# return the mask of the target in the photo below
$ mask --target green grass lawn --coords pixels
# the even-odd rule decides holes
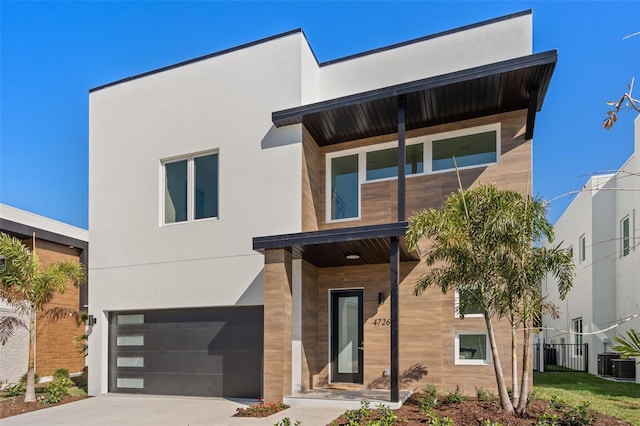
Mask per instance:
[[[549,400],[554,395],[561,400],[572,406],[576,406],[586,400],[590,402],[592,409],[624,420],[634,425],[640,426],[640,384],[619,382],[602,379],[587,373],[546,372],[544,373],[534,373],[534,389],[536,397]]]

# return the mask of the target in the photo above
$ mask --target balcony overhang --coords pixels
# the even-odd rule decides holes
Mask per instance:
[[[319,267],[346,266],[389,263],[391,246],[390,241],[391,237],[400,237],[400,262],[420,261],[420,256],[418,252],[409,250],[403,238],[408,226],[407,221],[394,223],[327,230],[268,236],[253,238],[253,246],[254,250],[262,251],[270,249],[286,249],[291,251],[294,259],[303,259]],[[357,259],[346,259],[347,254],[356,254],[361,256]]]
[[[509,60],[347,96],[279,111],[273,112],[272,121],[276,127],[298,124],[303,124],[320,147],[348,141],[397,132],[397,106],[400,96],[406,100],[406,128],[409,130],[524,109],[528,109],[525,138],[532,139],[535,120],[535,113],[541,109],[557,60],[557,50],[552,50]]]

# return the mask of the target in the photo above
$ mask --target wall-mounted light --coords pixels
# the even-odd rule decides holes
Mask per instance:
[[[381,305],[384,303],[385,299],[385,294],[383,292],[379,292],[378,295],[378,304]]]
[[[87,324],[88,326],[92,326],[96,324],[97,320],[92,314],[88,315]]]
[[[360,254],[356,253],[347,253],[346,255],[345,253],[345,258],[349,260],[357,260],[361,258]]]

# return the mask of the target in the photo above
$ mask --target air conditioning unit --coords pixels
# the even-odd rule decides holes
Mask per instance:
[[[597,355],[597,363],[598,375],[607,376],[612,376],[612,359],[619,359],[620,354],[613,352],[605,352]]]
[[[636,379],[636,367],[635,365],[636,361],[632,359],[612,359],[612,376],[616,378],[627,379]]]

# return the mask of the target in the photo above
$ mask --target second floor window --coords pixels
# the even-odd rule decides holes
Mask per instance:
[[[579,242],[579,257],[580,263],[584,262],[586,259],[586,237],[584,234],[580,237]]]
[[[630,251],[630,219],[628,215],[621,222],[621,241],[622,257],[629,255]]]
[[[163,164],[164,190],[164,207],[163,212],[164,224],[191,221],[201,219],[218,217],[218,153],[209,153],[211,154],[195,155],[181,159],[166,161]]]

